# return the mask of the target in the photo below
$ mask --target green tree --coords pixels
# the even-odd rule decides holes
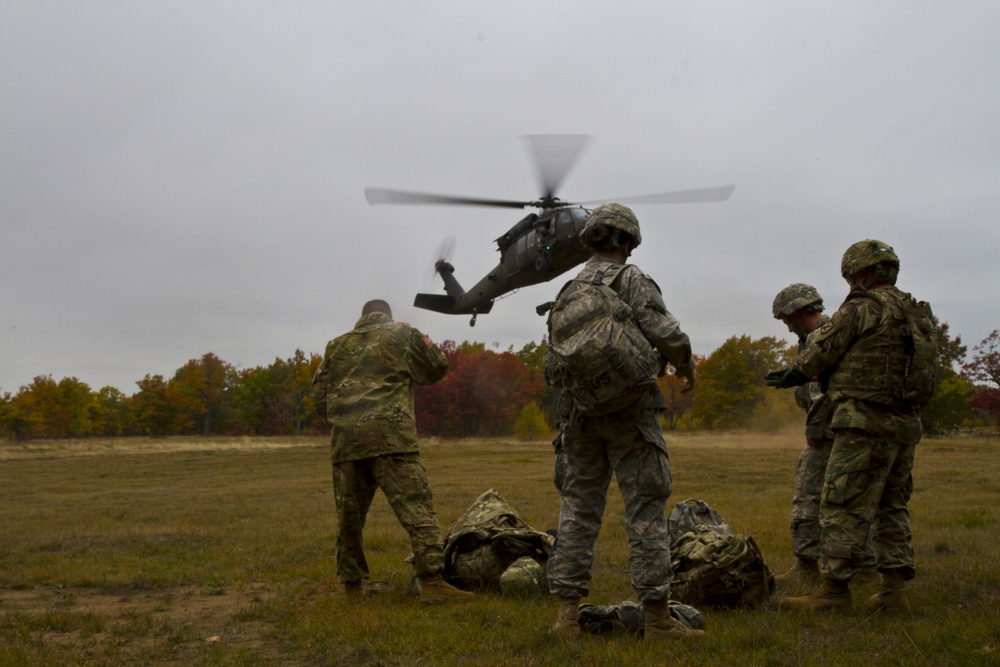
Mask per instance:
[[[24,417],[26,424],[33,426],[25,435],[32,438],[64,438],[69,431],[70,416],[62,399],[62,391],[51,375],[35,377],[30,385],[22,388],[18,395],[20,412]]]
[[[192,359],[175,373],[172,383],[177,395],[181,400],[178,412],[180,419],[178,425],[182,428],[193,425],[205,438],[224,426],[227,392],[233,378],[233,368],[211,353],[206,353],[199,359]]]
[[[27,387],[22,387],[12,398],[9,393],[5,394],[5,401],[3,419],[3,426],[6,436],[17,441],[22,441],[36,436],[42,425],[42,417],[35,408],[33,398]]]
[[[924,410],[921,416],[922,422],[927,433],[931,435],[938,435],[954,432],[976,417],[976,411],[972,404],[973,398],[977,392],[975,385],[967,379],[953,373],[941,379],[933,398]]]
[[[97,392],[95,397],[94,428],[94,434],[105,436],[118,436],[130,434],[133,427],[131,415],[131,399],[115,387],[105,386]]]
[[[136,383],[140,390],[132,397],[133,411],[137,432],[147,435],[160,436],[171,434],[177,421],[178,408],[175,393],[161,375],[148,375]]]
[[[956,368],[962,368],[968,347],[963,345],[960,336],[951,339],[949,324],[945,322],[938,325],[939,361],[939,385],[933,397],[922,414],[922,421],[926,432],[931,435],[938,435],[955,431],[967,422],[975,418],[976,414],[971,402],[976,390],[972,382],[958,375]]]
[[[769,336],[756,340],[744,335],[729,339],[697,366],[697,387],[692,414],[696,425],[711,429],[739,427],[750,428],[756,408],[764,402],[766,389],[765,374],[788,363],[787,342]]]
[[[517,437],[522,440],[536,440],[548,437],[550,433],[550,428],[545,416],[542,411],[533,400],[523,407],[514,425],[514,432]]]
[[[98,410],[96,397],[87,384],[74,377],[69,377],[61,380],[58,384],[60,394],[61,412],[64,420],[63,433],[61,437],[82,437],[94,434],[94,419]]]

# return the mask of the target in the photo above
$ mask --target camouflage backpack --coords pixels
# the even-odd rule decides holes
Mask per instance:
[[[629,405],[655,385],[660,366],[658,355],[632,318],[631,307],[619,298],[613,286],[625,265],[619,265],[607,271],[600,271],[593,280],[574,279],[568,282],[559,292],[548,318],[549,347],[558,365],[553,382],[567,389],[581,414],[594,415],[605,414]]]
[[[451,526],[444,540],[445,578],[452,584],[465,590],[494,590],[521,597],[534,587],[539,593],[547,590],[544,574],[544,566],[554,547],[554,537],[528,526],[499,492],[491,488],[482,494]],[[525,559],[533,560],[539,567],[533,565]]]
[[[774,589],[773,576],[753,538],[736,534],[726,521],[703,501],[690,499],[676,505],[668,519],[671,537],[671,561],[674,577],[671,587],[671,597],[689,605],[701,604],[712,607],[734,608],[755,606],[769,599]]]

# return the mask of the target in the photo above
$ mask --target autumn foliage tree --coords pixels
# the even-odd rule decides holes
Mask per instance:
[[[993,330],[989,335],[973,348],[974,353],[970,361],[963,366],[963,375],[976,385],[976,389],[970,403],[973,407],[981,411],[1000,432],[1000,330]]]
[[[441,347],[449,361],[449,370],[445,378],[437,384],[417,387],[416,404],[418,427],[420,432],[461,437],[502,435],[511,433],[522,408],[537,397],[545,388],[544,379],[530,370],[524,362],[511,351],[497,353],[487,349],[483,343],[464,343],[457,345],[452,341],[445,341]]]
[[[661,416],[661,420],[667,428],[672,430],[677,428],[679,420],[693,410],[696,391],[681,393],[681,379],[671,372],[658,378],[657,383],[666,400],[667,408]],[[702,363],[703,358],[693,354],[693,360],[697,371],[698,366]]]

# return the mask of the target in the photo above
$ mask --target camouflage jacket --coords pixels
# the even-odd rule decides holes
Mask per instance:
[[[921,437],[920,418],[915,410],[902,409],[847,396],[830,379],[852,347],[865,338],[878,334],[882,313],[882,305],[879,299],[865,295],[863,290],[854,290],[826,324],[818,328],[810,335],[806,347],[798,355],[797,362],[808,376],[819,378],[822,385],[827,387],[829,398],[833,403],[832,428],[855,428],[903,443],[916,443]],[[894,287],[880,287],[881,290],[899,291]]]
[[[833,402],[817,380],[795,388],[796,403],[807,412],[805,434],[807,438],[818,438],[832,440],[834,435],[830,424],[833,412]],[[808,344],[809,339],[824,325],[831,319],[823,314],[812,333],[807,336],[800,336],[798,347],[798,353],[802,352]]]
[[[323,411],[331,427],[331,441],[334,463],[390,454],[413,452],[418,450],[413,393],[413,384],[433,384],[445,376],[449,364],[442,351],[420,332],[406,324],[394,322],[384,314],[376,312],[360,317],[353,330],[329,342],[313,380],[313,397],[318,410]]]
[[[664,364],[671,363],[679,375],[689,374],[694,368],[689,338],[680,328],[679,321],[666,308],[660,289],[655,282],[634,265],[627,265],[621,272],[613,286],[619,297],[631,307],[634,319],[645,336],[659,353]],[[596,277],[599,272],[618,264],[613,260],[592,255],[575,278],[588,280]],[[648,394],[639,400],[637,408],[661,411],[666,408],[666,401],[659,389],[654,387]],[[557,411],[564,420],[568,418],[572,402],[567,396],[561,396]],[[545,365],[548,369],[553,363],[547,348]]]

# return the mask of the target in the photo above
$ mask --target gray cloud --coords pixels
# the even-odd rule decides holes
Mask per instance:
[[[441,289],[425,277],[435,249],[445,236],[456,236],[456,276],[470,286],[499,259],[492,241],[518,219],[517,211],[431,207],[368,207],[362,190],[369,185],[486,197],[528,199],[540,194],[521,134],[584,133],[595,137],[561,188],[560,197],[578,201],[736,183],[736,195],[723,205],[637,205],[645,242],[633,259],[656,279],[700,354],[708,354],[732,334],[787,336],[768,310],[774,294],[789,282],[812,282],[833,306],[847,293],[838,273],[841,252],[856,239],[877,237],[895,246],[903,260],[900,286],[933,303],[936,313],[970,344],[997,328],[1000,189],[1000,49],[994,36],[1000,9],[989,1],[946,6],[930,2],[708,3],[470,2],[205,3],[15,2],[0,4],[0,292],[0,390],[14,391],[37,375],[75,376],[96,388],[111,384],[129,393],[146,373],[166,374],[207,351],[242,367],[266,364],[299,348],[318,353],[328,338],[352,326],[365,299],[386,297],[398,314],[436,338],[520,347],[545,333],[533,306],[551,298],[558,284],[531,287],[503,300],[477,323],[411,308],[413,293]]]

